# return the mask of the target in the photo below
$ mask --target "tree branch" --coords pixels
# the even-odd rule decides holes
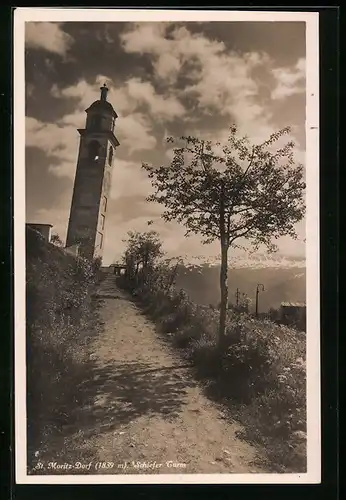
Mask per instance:
[[[253,228],[253,226],[252,226],[243,231],[242,233],[238,234],[232,238],[229,239],[229,245],[231,245],[235,240],[244,236],[250,232]]]
[[[204,148],[205,140],[201,141],[201,145],[200,158],[202,165],[203,168],[209,178],[210,182],[213,183],[213,180],[209,172],[207,166],[206,168],[203,158],[204,152]],[[219,188],[218,191],[220,192]]]
[[[247,175],[253,163],[254,158],[255,154],[255,148],[253,145],[252,150],[252,154],[249,163],[240,180],[239,181],[238,187],[235,193],[234,194],[234,200],[232,204],[231,205],[231,209],[233,212],[234,205],[235,207],[236,198],[239,194],[240,191],[243,186]]]
[[[240,180],[240,183],[242,183],[246,176],[252,165],[255,154],[255,148],[253,145],[252,150],[252,154],[249,163]]]

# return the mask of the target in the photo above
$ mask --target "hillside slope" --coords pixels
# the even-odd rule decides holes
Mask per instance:
[[[228,282],[229,286],[229,302],[235,303],[236,299],[235,294],[238,287],[241,293],[245,293],[251,301],[250,310],[254,310],[256,286],[259,282],[264,285],[265,291],[260,293],[259,304],[260,311],[265,312],[272,307],[277,309],[282,301],[305,302],[306,298],[306,273],[305,268],[300,267],[280,268],[276,267],[248,268],[243,267],[238,269],[230,269]],[[216,305],[219,303],[219,273],[220,267],[207,264],[191,267],[179,266],[176,283],[177,287],[182,288],[187,292],[192,301],[201,304],[207,305],[211,304]]]

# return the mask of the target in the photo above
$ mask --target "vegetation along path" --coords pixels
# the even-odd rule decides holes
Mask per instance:
[[[91,349],[92,366],[83,387],[83,393],[88,395],[89,406],[82,407],[78,419],[78,427],[65,441],[65,459],[71,463],[71,453],[84,464],[106,462],[105,468],[98,469],[96,473],[234,473],[267,472],[260,466],[261,460],[257,449],[235,436],[240,426],[222,418],[222,410],[204,396],[202,390],[193,379],[189,369],[157,334],[154,327],[125,293],[116,288],[114,275],[109,274],[102,283],[98,295],[101,301],[100,316],[103,325],[99,335],[95,337]],[[74,469],[71,473],[79,473]]]

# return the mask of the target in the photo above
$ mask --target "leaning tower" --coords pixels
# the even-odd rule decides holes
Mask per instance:
[[[104,234],[108,200],[109,198],[114,157],[114,153],[119,143],[114,134],[115,123],[117,115],[113,107],[107,100],[108,89],[105,83],[101,90],[100,99],[96,101],[86,110],[87,114],[85,128],[79,129],[80,141],[76,172],[67,234],[66,247],[78,244],[80,254],[89,259],[102,256],[104,244]]]

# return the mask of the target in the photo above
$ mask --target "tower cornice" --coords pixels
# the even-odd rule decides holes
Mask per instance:
[[[90,130],[83,128],[85,129],[77,129],[79,133],[82,137],[89,135],[98,136],[96,135],[105,136],[110,140],[114,148],[118,147],[120,144],[118,140],[112,131],[106,131],[108,130],[100,131],[93,131],[91,132]]]

